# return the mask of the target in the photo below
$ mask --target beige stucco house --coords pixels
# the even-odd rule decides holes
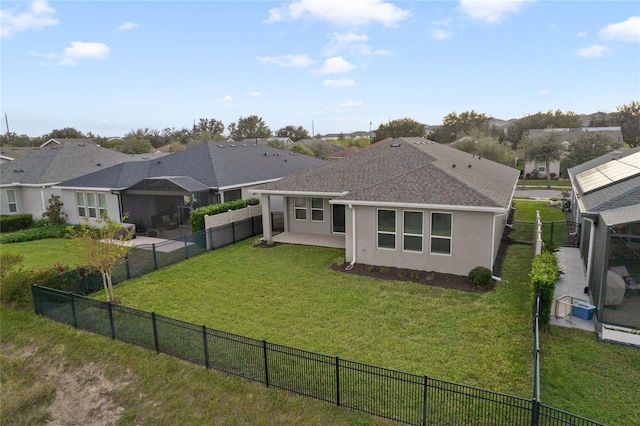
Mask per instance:
[[[256,188],[255,193],[262,197],[264,238],[278,242],[304,242],[308,244],[344,247],[346,262],[466,275],[475,266],[493,268],[519,176],[518,170],[421,138],[401,138]],[[284,197],[284,213],[285,231],[275,236],[271,235],[269,198],[275,196]]]

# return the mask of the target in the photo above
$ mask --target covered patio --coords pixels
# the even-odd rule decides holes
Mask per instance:
[[[272,241],[278,243],[305,245],[345,249],[345,235],[335,235],[315,234],[305,233],[283,232],[273,236]]]

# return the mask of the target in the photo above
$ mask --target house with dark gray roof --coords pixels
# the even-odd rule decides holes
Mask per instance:
[[[598,332],[604,339],[610,327],[636,328],[640,322],[640,147],[629,149],[620,149],[574,167],[568,170],[573,189],[571,206],[573,217],[578,225],[579,245],[584,265],[585,275],[592,301],[596,308],[594,316]],[[640,347],[640,338],[636,342]]]
[[[69,213],[69,223],[79,223],[85,219],[96,220],[105,210],[110,218],[121,218],[126,214],[128,223],[142,222],[147,228],[177,229],[184,225],[186,233],[190,233],[189,218],[192,209],[202,206],[253,197],[252,187],[277,180],[295,173],[324,164],[322,160],[274,148],[250,144],[236,144],[208,142],[168,155],[150,160],[124,163],[62,182],[55,187],[62,191],[63,203],[72,207]]]
[[[518,170],[421,138],[399,138],[352,155],[256,188],[255,192],[262,197],[265,239],[280,242],[311,244],[345,248],[346,262],[466,275],[476,265],[493,269],[519,175]],[[284,197],[284,233],[271,236],[269,197]]]
[[[117,164],[142,158],[141,156],[132,156],[101,147],[89,139],[52,139],[42,147],[26,148],[27,154],[12,161],[0,164],[0,214],[31,214],[36,219],[40,219],[47,208],[49,200],[52,195],[61,195],[60,190],[53,188],[58,183],[113,166]],[[69,212],[66,204],[62,211]]]

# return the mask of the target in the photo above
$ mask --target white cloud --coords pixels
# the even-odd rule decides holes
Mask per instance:
[[[450,26],[453,20],[451,17],[450,17],[437,21],[432,21],[432,24],[436,26],[441,26],[446,27]]]
[[[31,51],[27,53],[31,56],[44,58],[48,59],[52,59],[58,56],[58,54],[54,52],[47,53],[43,52]]]
[[[602,39],[626,42],[640,42],[640,16],[632,16],[626,20],[618,23],[609,24],[599,32],[599,35]]]
[[[258,97],[262,96],[261,92],[257,91],[250,91],[249,93],[248,91],[248,96],[254,97]]]
[[[51,8],[45,0],[34,0],[31,4],[28,12],[16,13],[9,9],[0,10],[0,38],[8,38],[19,32],[43,28],[57,25],[59,21],[51,16],[57,12]]]
[[[448,31],[441,29],[433,29],[431,35],[433,39],[441,40],[445,40],[451,37],[452,33]]]
[[[331,42],[323,47],[323,53],[326,55],[334,55],[340,52],[345,51],[351,54],[355,54],[367,56],[373,56],[390,55],[390,51],[383,49],[374,49],[365,42],[369,40],[369,38],[366,34],[353,32],[342,33],[334,32],[329,37]]]
[[[351,107],[362,106],[365,104],[361,101],[355,101],[351,99],[346,99],[348,100],[340,104],[341,107]]]
[[[482,21],[486,23],[500,23],[507,14],[519,12],[530,0],[460,0],[460,3],[457,9],[458,10],[472,19]]]
[[[546,96],[550,94],[551,93],[550,91],[546,89],[542,89],[539,94],[542,96]]]
[[[261,63],[265,65],[273,64],[282,67],[307,67],[313,64],[315,62],[307,55],[278,55],[280,56],[266,57],[258,57],[257,60]]]
[[[221,98],[215,99],[214,98],[214,102],[224,104],[226,104],[233,101],[233,98],[229,95],[227,95]]]
[[[287,20],[295,20],[310,17],[324,20],[336,25],[355,26],[361,26],[371,24],[381,24],[385,26],[394,26],[404,19],[409,15],[409,11],[400,8],[393,4],[379,0],[299,0],[286,4],[280,8],[270,9],[270,15],[266,22],[277,22]]]
[[[118,30],[122,31],[129,30],[133,29],[138,27],[138,24],[133,22],[127,21],[129,22],[126,22],[119,27],[118,26]]]
[[[343,77],[342,78],[336,79],[325,79],[322,83],[323,86],[336,88],[347,87],[355,85],[355,81],[349,78]]]
[[[597,58],[601,57],[604,52],[607,48],[607,46],[596,44],[590,46],[578,49],[574,52],[579,56],[585,58]]]
[[[586,38],[588,34],[586,33],[588,32],[583,31],[578,33],[577,32],[577,37],[582,38]]]
[[[65,48],[63,57],[60,63],[62,65],[74,65],[81,59],[105,59],[109,54],[112,49],[103,43],[97,42],[88,42],[72,41],[70,47]]]
[[[354,69],[355,66],[346,61],[341,55],[337,57],[329,58],[325,60],[324,64],[318,71],[319,73],[324,74],[339,74],[346,73]]]

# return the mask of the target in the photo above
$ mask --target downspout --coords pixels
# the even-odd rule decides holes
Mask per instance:
[[[352,217],[352,249],[353,255],[352,262],[345,268],[347,271],[352,269],[356,261],[356,220],[355,209],[350,203],[348,206],[351,211]]]
[[[41,197],[42,203],[43,213],[47,211],[47,208],[45,203],[45,199],[44,192],[45,186],[41,186]]]
[[[596,225],[595,220],[592,218],[583,217],[585,221],[589,221],[591,224],[588,253],[587,266],[586,276],[587,282],[587,286],[589,286],[592,269],[593,257],[593,252],[592,252],[594,244],[594,232]]]

